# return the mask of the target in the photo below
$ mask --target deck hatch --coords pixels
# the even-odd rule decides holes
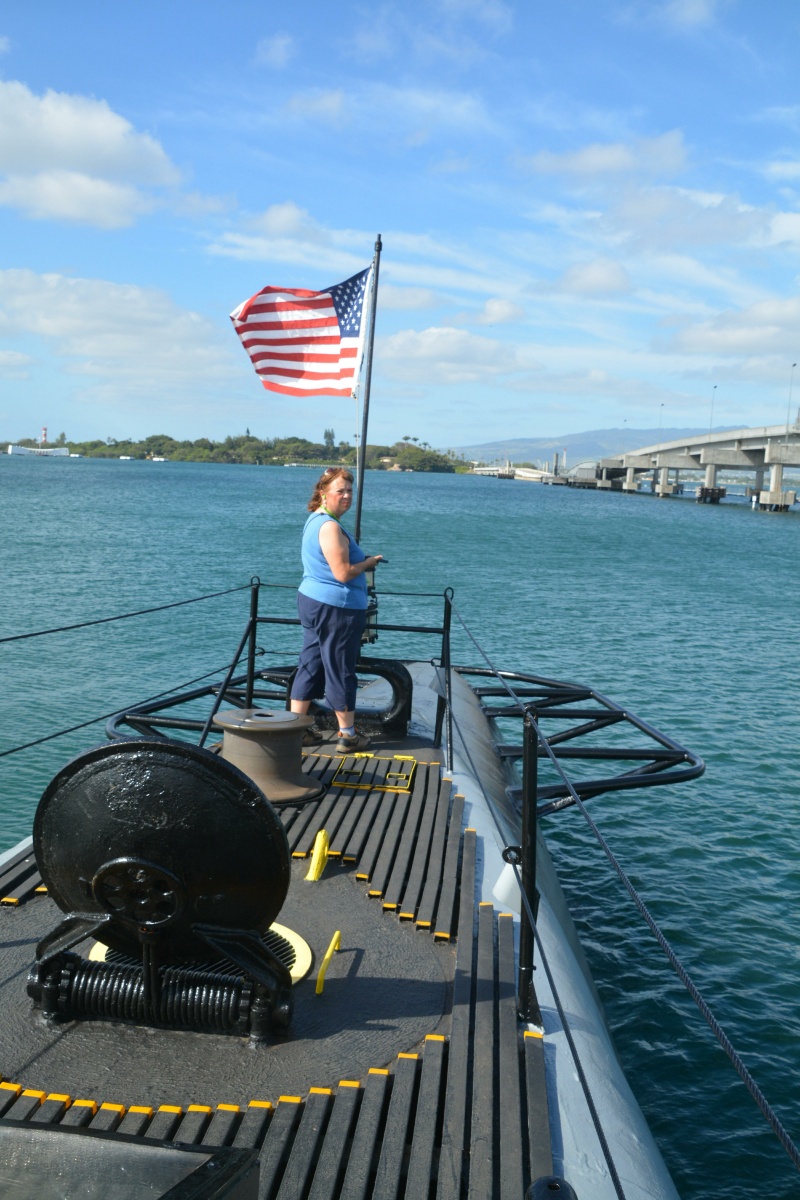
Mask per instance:
[[[366,753],[342,758],[332,780],[331,786],[398,792],[408,792],[411,788],[418,761],[412,756],[393,755],[392,759]]]

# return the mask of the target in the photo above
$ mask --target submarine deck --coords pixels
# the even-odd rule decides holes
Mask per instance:
[[[326,786],[319,801],[278,806],[293,857],[292,884],[279,921],[298,931],[311,947],[317,969],[336,929],[341,931],[341,948],[331,961],[321,996],[315,993],[316,969],[295,986],[295,1011],[289,1036],[257,1047],[230,1035],[134,1027],[99,1019],[48,1026],[34,1011],[24,989],[37,941],[59,918],[53,902],[36,890],[41,884],[31,853],[4,865],[0,885],[0,932],[5,970],[0,985],[0,1119],[110,1131],[179,1143],[257,1148],[260,1152],[259,1196],[267,1200],[311,1197],[522,1196],[529,1181],[552,1173],[542,1038],[517,1022],[513,918],[480,901],[481,843],[474,830],[462,828],[464,798],[455,791],[428,743],[380,744],[372,755],[343,760],[327,750],[305,755],[304,768]],[[326,830],[331,857],[320,881],[304,880],[317,832]]]

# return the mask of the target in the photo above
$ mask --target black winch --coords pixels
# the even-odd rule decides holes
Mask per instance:
[[[27,991],[47,1018],[55,1020],[106,1018],[145,1024],[247,1035],[256,1042],[288,1031],[292,1008],[291,975],[267,933],[288,895],[291,856],[281,821],[263,793],[247,776],[217,755],[184,743],[141,740],[102,745],[77,757],[58,774],[41,797],[34,822],[34,850],[44,884],[65,917],[38,945]],[[72,948],[90,937],[123,957],[123,963],[81,958]]]

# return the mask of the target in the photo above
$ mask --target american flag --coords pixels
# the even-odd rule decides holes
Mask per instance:
[[[364,326],[363,313],[370,267],[343,282],[320,291],[266,287],[235,309],[231,316],[235,328],[265,388],[292,396],[333,395],[351,395],[359,367]]]

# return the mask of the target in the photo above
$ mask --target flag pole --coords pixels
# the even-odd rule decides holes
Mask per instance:
[[[381,237],[378,233],[376,242],[373,263],[373,277],[370,303],[369,328],[364,386],[361,433],[358,450],[355,531],[355,540],[360,543],[364,477],[372,365],[380,257],[382,246]]]

